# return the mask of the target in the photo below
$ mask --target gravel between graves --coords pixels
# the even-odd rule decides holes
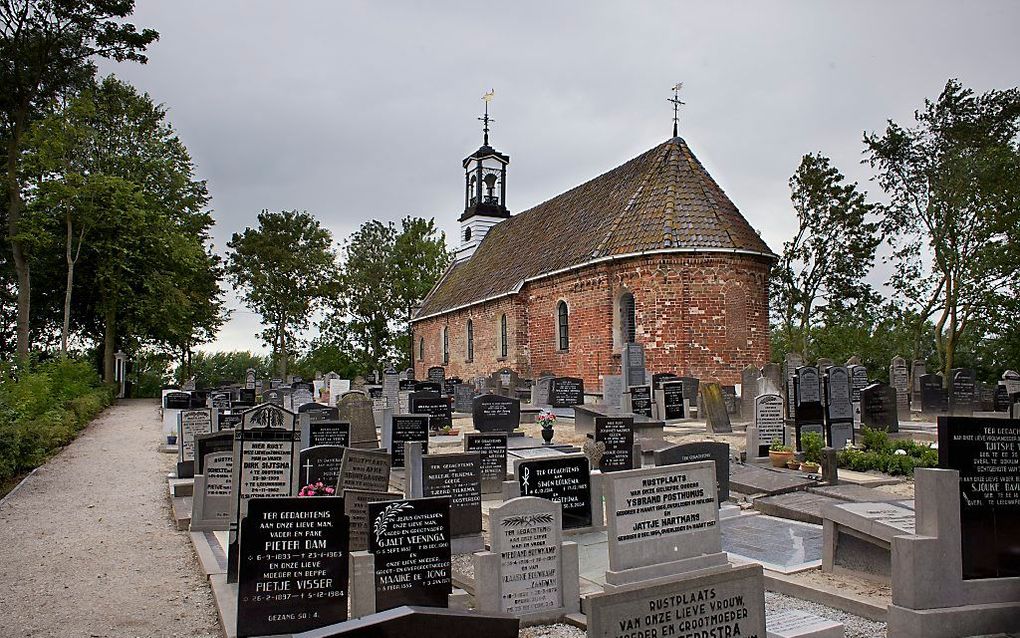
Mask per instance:
[[[844,638],[886,638],[886,623],[873,621],[819,604],[802,600],[766,590],[765,595],[766,616],[788,610],[797,610],[813,614],[834,621],[844,623]]]
[[[196,561],[186,532],[177,532],[170,521],[165,477],[176,457],[156,451],[160,430],[156,400],[127,400],[107,410],[84,431],[79,438],[27,479],[26,483],[0,507],[0,637],[166,637],[210,638],[222,636],[208,584]]]

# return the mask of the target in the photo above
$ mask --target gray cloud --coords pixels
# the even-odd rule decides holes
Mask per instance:
[[[680,79],[686,84],[680,132],[751,223],[777,252],[794,227],[787,182],[803,153],[821,150],[852,178],[865,181],[869,173],[860,164],[862,131],[881,129],[888,118],[904,121],[951,76],[980,91],[1016,85],[1018,4],[1005,2],[754,2],[673,3],[649,2],[380,3],[376,2],[140,1],[133,21],[161,31],[147,66],[102,64],[169,106],[172,120],[210,186],[219,250],[232,233],[252,224],[260,209],[304,208],[316,214],[340,240],[367,219],[395,220],[408,213],[434,217],[451,237],[463,202],[460,160],[480,145],[480,95],[495,87],[493,145],[512,156],[508,186],[509,205],[516,213],[616,166],[668,138],[671,126],[669,87]],[[212,348],[253,348],[257,318],[239,311]]]

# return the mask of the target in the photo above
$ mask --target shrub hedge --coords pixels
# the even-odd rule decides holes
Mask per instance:
[[[935,467],[938,462],[938,451],[929,446],[909,440],[891,441],[885,431],[863,427],[862,432],[860,449],[850,448],[838,451],[838,467],[858,471],[876,470],[892,475],[912,476],[916,467]],[[897,454],[897,450],[901,450],[905,453]]]
[[[45,462],[56,450],[70,442],[87,424],[112,402],[115,392],[113,386],[104,385],[93,368],[83,361],[64,360],[39,364],[29,371],[6,368],[0,370],[0,484]]]

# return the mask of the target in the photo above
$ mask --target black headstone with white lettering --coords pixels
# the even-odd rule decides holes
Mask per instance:
[[[315,485],[320,482],[326,487],[335,488],[339,478],[343,455],[346,447],[331,445],[321,445],[303,449],[299,453],[299,482],[302,487]]]
[[[347,617],[348,581],[348,525],[341,497],[317,497],[313,498],[252,498],[248,504],[248,513],[242,524],[237,600],[236,634],[238,638],[295,633],[344,621]]]
[[[490,394],[474,397],[472,413],[474,429],[480,432],[503,432],[508,434],[514,431],[520,424],[520,399]]]
[[[861,391],[861,417],[862,425],[874,429],[884,430],[891,433],[898,432],[898,412],[895,389],[881,382],[877,382],[870,385]]]
[[[648,417],[653,417],[652,396],[652,385],[638,385],[629,387],[628,393],[630,398],[630,407],[632,413]]]
[[[166,409],[189,409],[191,406],[191,393],[179,391],[166,393],[163,398],[163,407]]]
[[[665,420],[685,418],[684,391],[683,382],[679,380],[667,381],[663,383],[661,388],[663,413],[659,416]]]
[[[730,451],[729,444],[720,442],[697,442],[675,445],[664,449],[655,451],[653,455],[655,465],[659,466],[711,460],[715,462],[715,466],[718,496],[718,503],[721,504],[727,500],[729,495],[729,479]]]
[[[422,414],[403,414],[392,416],[392,432],[388,450],[391,456],[393,468],[405,468],[405,443],[418,442],[422,443],[422,454],[428,454],[429,424],[429,416]]]
[[[922,413],[929,416],[948,413],[948,395],[946,390],[943,385],[943,376],[936,374],[925,374],[920,377],[921,409]]]
[[[421,457],[422,497],[448,497],[450,501],[450,534],[455,537],[481,533],[482,528],[480,455],[476,453],[463,452],[447,454],[429,454]]]
[[[321,421],[312,421],[307,424],[308,438],[301,443],[307,447],[311,447],[327,445],[350,447],[350,431],[351,427],[349,422],[334,420],[323,420]]]
[[[634,429],[634,417],[610,416],[595,416],[594,437],[596,442],[602,442],[605,448],[599,463],[599,468],[603,473],[617,471],[633,469]]]
[[[501,491],[503,482],[506,478],[507,462],[507,434],[499,432],[465,432],[464,437],[464,451],[479,453],[483,493],[497,493]]]
[[[442,388],[445,378],[445,369],[441,366],[433,366],[428,369],[427,374],[427,378],[428,380],[437,384]]]
[[[846,367],[834,365],[827,368],[823,376],[824,395],[825,439],[829,446],[837,449],[843,449],[847,443],[854,443],[853,412],[853,407],[850,400],[851,388],[849,372]]]
[[[963,575],[964,579],[1020,577],[1020,420],[1012,419],[963,417],[938,417],[939,467],[958,470],[960,474],[960,510]]]
[[[410,399],[410,412],[414,414],[424,414],[430,417],[430,426],[434,431],[439,430],[452,425],[452,413],[451,400],[449,397],[433,396],[419,396],[419,393],[413,393]]]
[[[795,413],[794,418],[796,441],[796,450],[802,450],[802,435],[807,432],[815,432],[824,437],[824,414],[821,399],[821,379],[817,368],[813,366],[800,366],[795,370],[794,381]]]
[[[550,380],[549,393],[549,405],[559,408],[574,407],[572,406],[584,404],[584,389],[583,380],[579,378],[569,377],[556,377]]]
[[[564,455],[560,457],[523,461],[516,464],[517,479],[521,496],[533,496],[547,499],[561,503],[563,529],[570,529],[592,527],[592,509],[590,469],[588,459],[583,456]]]
[[[422,396],[440,396],[442,393],[442,385],[443,384],[431,381],[420,381],[414,383],[413,392]]]
[[[450,513],[450,499],[442,497],[369,503],[369,550],[374,558],[377,611],[383,611],[404,605],[419,605],[433,607],[447,607],[449,595],[452,591]]]

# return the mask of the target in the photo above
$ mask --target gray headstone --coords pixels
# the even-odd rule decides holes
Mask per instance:
[[[900,418],[909,418],[909,400],[911,388],[910,383],[908,366],[904,358],[898,356],[893,358],[889,367],[889,372],[890,386],[896,390],[897,396],[897,405],[898,413]]]
[[[343,456],[337,488],[337,492],[341,493],[345,490],[356,490],[380,492],[388,492],[390,472],[390,456],[385,452],[364,450],[348,448]]]
[[[605,375],[603,379],[603,401],[607,406],[616,407],[620,407],[622,403],[622,396],[624,388],[622,375]]]
[[[369,532],[368,515],[368,503],[397,500],[403,498],[402,494],[395,493],[358,490],[345,490],[342,494],[344,500],[345,512],[349,518],[349,552],[368,550],[368,536]]]
[[[742,370],[741,379],[741,413],[744,418],[750,418],[754,412],[754,402],[757,395],[758,380],[762,377],[760,370],[753,366],[749,365]]]
[[[754,410],[758,449],[755,454],[759,457],[768,456],[768,448],[775,439],[786,445],[785,422],[783,416],[783,400],[780,394],[763,394],[756,398]],[[749,449],[748,454],[752,454]]]
[[[339,415],[339,420],[349,422],[351,426],[351,447],[363,449],[376,449],[378,445],[372,400],[358,392],[351,392],[343,395],[337,404]]]
[[[714,433],[724,433],[731,432],[732,428],[720,384],[713,382],[701,384],[701,404],[705,411],[705,418],[708,431]]]

